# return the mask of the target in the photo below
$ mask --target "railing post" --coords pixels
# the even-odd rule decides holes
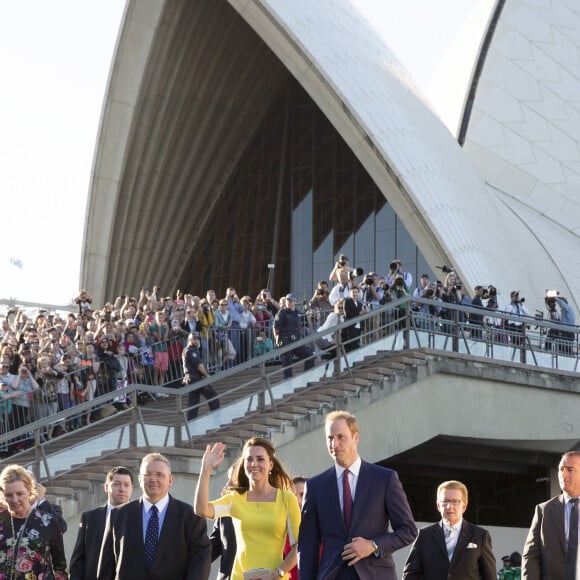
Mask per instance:
[[[452,348],[453,352],[459,352],[459,312],[456,308],[453,311],[453,319],[454,321],[452,333]]]
[[[129,442],[131,447],[137,447],[137,418],[138,396],[138,392],[136,388],[131,395],[131,422],[129,426]]]
[[[410,344],[410,329],[411,325],[410,322],[411,313],[410,302],[405,303],[405,311],[406,313],[404,318],[403,341],[403,349],[409,348]]]
[[[340,355],[341,349],[341,332],[337,331],[334,333],[335,345],[335,355],[333,363],[333,376],[339,376],[341,368],[341,359]]]
[[[183,443],[182,435],[182,429],[183,423],[187,424],[187,420],[184,415],[182,411],[183,407],[182,397],[186,395],[176,395],[175,399],[176,401],[176,418],[173,429],[174,433],[174,445],[178,447]]]

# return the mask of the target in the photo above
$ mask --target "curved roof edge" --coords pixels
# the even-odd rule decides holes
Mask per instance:
[[[290,5],[282,0],[229,0],[294,75],[337,129],[383,192],[431,265],[452,262],[470,289],[477,284],[494,283],[508,297],[511,289],[525,287],[529,299],[542,307],[545,288],[531,273],[540,260],[557,281],[561,280],[557,268],[552,267],[544,248],[525,225],[514,219],[496,197],[491,195],[455,140],[431,110],[386,46],[350,3],[339,6],[329,0],[318,2],[315,9],[305,0],[296,0]],[[333,19],[324,18],[325,11],[332,13]],[[514,248],[514,238],[522,243]]]
[[[134,112],[139,95],[150,52],[164,7],[165,0],[128,0],[123,18],[102,110],[99,132],[96,143],[85,221],[80,278],[80,287],[88,287],[95,299],[105,301],[104,291],[108,261],[110,257],[111,236],[118,199],[120,181],[123,169],[127,143],[134,123]]]

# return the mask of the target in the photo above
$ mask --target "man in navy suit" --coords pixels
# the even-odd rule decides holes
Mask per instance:
[[[169,490],[174,481],[169,462],[166,457],[158,453],[150,453],[143,458],[140,469],[139,482],[143,492],[142,497],[112,511],[110,515],[101,549],[97,576],[98,580],[165,580],[169,579],[192,580],[207,580],[209,576],[211,551],[205,519],[195,515],[193,507],[170,496]]]
[[[125,504],[130,501],[134,488],[133,475],[130,470],[122,466],[118,466],[111,469],[107,474],[104,488],[108,498],[107,505],[88,511],[83,512],[80,523],[76,540],[70,563],[70,580],[96,580],[100,549],[106,525],[107,516],[111,510]]]
[[[468,497],[467,487],[461,481],[444,481],[437,489],[437,508],[442,517],[441,521],[420,530],[417,538],[411,549],[404,568],[403,580],[497,580],[496,563],[492,550],[491,538],[487,531],[464,520],[463,515],[467,507]]]
[[[536,506],[530,529],[524,547],[522,558],[522,580],[568,580],[572,578],[580,578],[580,560],[578,556],[579,523],[574,534],[573,520],[579,521],[578,512],[580,500],[580,451],[568,451],[562,455],[558,468],[558,478],[562,494]]]
[[[332,468],[307,480],[298,545],[299,577],[304,580],[358,579],[363,580],[397,580],[392,553],[412,542],[418,534],[407,499],[396,472],[361,460],[358,454],[359,431],[356,417],[346,411],[336,411],[326,415],[325,430],[328,450],[335,463]],[[388,531],[390,523],[392,531]]]

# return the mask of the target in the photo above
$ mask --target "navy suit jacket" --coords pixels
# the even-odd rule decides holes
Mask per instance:
[[[522,558],[522,579],[529,580],[567,580],[567,542],[565,532],[565,500],[562,494],[536,506],[532,522],[524,547]]]
[[[169,502],[160,534],[158,547],[151,570],[147,571],[145,563],[144,537],[142,515],[142,499],[132,501],[111,511],[101,549],[97,579],[102,580],[164,580],[171,579],[194,580],[205,580],[209,577],[211,552],[205,519],[195,515],[193,507],[170,496]]]
[[[79,526],[76,541],[71,558],[70,565],[70,580],[96,580],[100,549],[103,538],[106,525],[106,514],[107,508],[104,506],[88,511],[83,512]]]
[[[417,538],[410,552],[404,567],[403,580],[497,580],[496,562],[493,553],[490,535],[487,530],[463,520],[460,532],[452,559],[449,562],[443,529],[440,523],[434,524],[420,530]]]
[[[412,542],[418,534],[407,499],[396,472],[367,462],[363,460],[358,478],[350,525],[348,531],[345,526],[341,509],[335,467],[309,479],[306,486],[298,544],[299,562],[299,576],[301,580],[326,580],[358,577],[362,580],[397,580],[392,553]],[[341,554],[345,545],[355,537],[361,537],[378,543],[380,553],[378,558],[372,555],[355,564],[356,573],[343,562]],[[387,531],[390,523],[392,531]]]

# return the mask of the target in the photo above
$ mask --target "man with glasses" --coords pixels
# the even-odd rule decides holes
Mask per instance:
[[[133,474],[127,467],[118,466],[109,470],[107,474],[104,489],[107,495],[107,505],[83,512],[79,526],[76,541],[70,563],[70,579],[75,580],[96,580],[100,548],[108,517],[112,510],[129,502],[134,489]]]
[[[195,515],[192,506],[173,498],[169,493],[174,480],[168,459],[159,453],[150,453],[142,459],[139,475],[139,483],[143,493],[142,497],[112,511],[106,528],[100,556],[97,576],[99,580],[170,579],[205,580],[209,577],[211,551],[204,518]]]
[[[403,580],[497,580],[496,564],[489,532],[482,528],[466,521],[463,516],[468,504],[468,489],[462,482],[453,480],[441,483],[437,490],[437,509],[441,515],[441,521],[420,530],[405,564],[403,575]]]

